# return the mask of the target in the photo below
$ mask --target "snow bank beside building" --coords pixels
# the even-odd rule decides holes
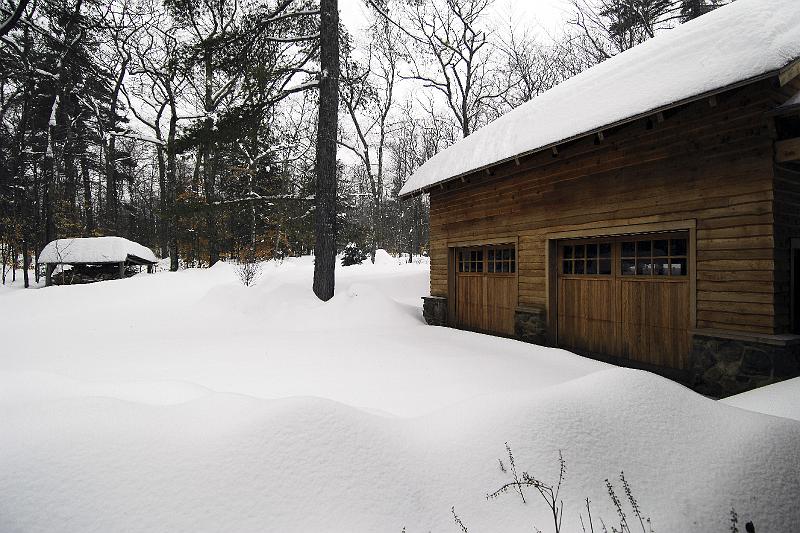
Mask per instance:
[[[729,405],[761,413],[788,418],[800,421],[800,378],[794,378],[726,398],[720,401]]]
[[[548,516],[536,497],[524,504],[511,494],[487,502],[485,495],[510,479],[498,468],[508,442],[514,450],[517,468],[555,482],[559,449],[566,459],[564,531],[579,531],[578,514],[587,496],[593,501],[593,516],[614,520],[603,481],[624,472],[655,531],[727,531],[731,505],[760,531],[790,531],[800,520],[800,423],[730,407],[646,372],[620,369],[560,350],[422,324],[419,297],[429,284],[427,267],[415,264],[368,264],[337,270],[337,295],[322,304],[311,292],[312,258],[265,264],[258,286],[243,288],[231,265],[130,278],[128,283],[69,286],[56,291],[10,291],[0,295],[0,335],[5,339],[0,364],[0,531],[281,531],[457,531],[450,510],[452,506],[471,531],[530,531],[533,524],[547,532]],[[82,314],[73,313],[76,299],[82,303]]]

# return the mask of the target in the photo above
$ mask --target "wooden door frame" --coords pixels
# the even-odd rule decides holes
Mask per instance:
[[[685,231],[688,235],[689,291],[689,306],[690,310],[689,329],[696,329],[697,301],[697,287],[696,235],[697,219],[688,219],[687,220],[588,228],[546,233],[545,260],[547,271],[545,277],[546,288],[545,293],[546,298],[547,340],[549,345],[558,347],[558,240],[576,239],[620,237],[627,235],[633,236],[652,233]],[[612,264],[612,268],[616,268],[617,264]]]
[[[514,245],[515,265],[514,282],[517,288],[517,305],[519,305],[519,273],[520,269],[519,260],[519,238],[517,235],[496,237],[491,238],[463,240],[447,240],[448,258],[448,316],[447,325],[451,327],[457,327],[456,287],[457,271],[457,251],[461,248],[469,248],[489,246]]]

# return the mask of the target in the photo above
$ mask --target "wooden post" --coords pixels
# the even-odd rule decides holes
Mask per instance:
[[[152,274],[153,272],[153,266],[152,264],[148,264],[147,267],[147,272],[148,274]]]
[[[119,265],[119,279],[124,279],[125,268],[125,264],[124,262],[120,262]]]

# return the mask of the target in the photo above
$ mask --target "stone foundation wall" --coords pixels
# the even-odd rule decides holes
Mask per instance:
[[[423,297],[423,317],[428,325],[437,326],[448,326],[448,302],[447,298],[441,297],[429,297]]]
[[[727,396],[800,375],[800,346],[796,339],[776,340],[769,342],[752,339],[736,339],[703,334],[693,334],[690,357],[692,388],[701,393],[718,397]]]
[[[547,325],[547,314],[545,308],[517,308],[515,311],[514,328],[514,337],[522,341],[542,345],[546,345],[548,336]]]

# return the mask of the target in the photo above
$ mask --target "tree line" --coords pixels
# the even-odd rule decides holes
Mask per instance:
[[[21,267],[26,279],[40,249],[56,237],[121,235],[149,246],[170,260],[170,268],[210,265],[223,258],[253,260],[316,252],[320,271],[314,285],[318,295],[332,295],[334,254],[352,241],[373,254],[378,247],[413,257],[427,251],[429,205],[423,196],[400,202],[398,192],[407,178],[431,156],[495,118],[588,67],[720,5],[718,0],[573,0],[573,15],[556,36],[501,18],[492,0],[363,0],[367,30],[347,28],[338,19],[337,0],[0,0],[0,247],[3,263]]]

